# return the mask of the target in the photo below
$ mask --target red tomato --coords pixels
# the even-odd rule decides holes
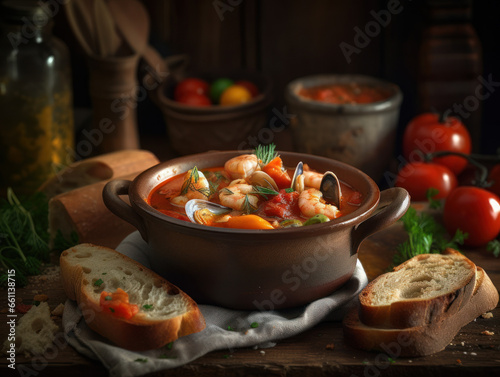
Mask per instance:
[[[421,157],[414,151],[419,150],[425,153],[430,153],[438,151],[450,151],[470,154],[471,150],[471,138],[467,129],[460,120],[454,117],[448,117],[441,123],[438,114],[432,113],[425,113],[414,118],[408,125],[405,130],[403,137],[403,152],[406,159],[410,162],[421,161]],[[458,156],[446,156],[434,159],[434,162],[447,166],[456,176],[464,169],[467,164],[466,159]]]
[[[427,200],[427,192],[431,187],[436,189],[440,192],[432,198],[435,199],[441,199],[446,198],[449,194],[457,185],[457,177],[445,166],[433,163],[416,162],[406,164],[399,172],[396,179],[395,186],[405,188],[409,193],[413,201],[423,201]]]
[[[110,293],[105,291],[101,292],[100,301],[100,305],[104,310],[109,312],[113,315],[120,318],[129,319],[138,313],[139,309],[137,305],[129,303],[129,297],[127,293],[120,288],[118,288],[116,292]]]
[[[190,94],[195,93],[200,95],[204,95],[208,96],[209,90],[209,85],[206,81],[196,78],[186,78],[177,84],[174,94],[174,99],[177,101],[186,94]]]
[[[500,164],[497,164],[490,170],[488,178],[488,181],[492,183],[492,185],[486,189],[494,193],[498,196],[500,196]]]
[[[273,216],[284,219],[292,219],[300,217],[301,213],[298,204],[299,193],[295,191],[288,193],[284,189],[279,191],[279,195],[275,196],[264,204],[263,209],[266,216]]]
[[[278,156],[275,158],[262,168],[263,171],[273,178],[277,185],[279,189],[283,189],[291,186],[291,179],[287,171],[283,169],[283,164],[281,158]]]
[[[455,234],[457,228],[469,235],[464,242],[465,246],[478,247],[483,246],[497,237],[500,231],[500,198],[496,195],[482,188],[470,186],[461,186],[452,191],[446,200],[443,213],[443,222],[449,234]]]
[[[244,87],[251,93],[252,97],[256,97],[259,93],[259,90],[255,84],[249,81],[245,80],[240,80],[233,83],[236,85],[242,86]]]
[[[178,102],[181,103],[192,106],[211,106],[211,104],[210,100],[206,95],[194,93],[186,93],[178,99]]]

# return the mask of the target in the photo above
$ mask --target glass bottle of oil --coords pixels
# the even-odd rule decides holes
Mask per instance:
[[[72,90],[69,54],[65,45],[51,33],[52,25],[53,9],[45,7],[43,2],[27,0],[7,0],[0,3],[0,195],[5,194],[7,187],[12,187],[16,193],[29,194],[37,190],[41,184],[71,162],[71,152],[74,142],[74,134],[72,104]]]

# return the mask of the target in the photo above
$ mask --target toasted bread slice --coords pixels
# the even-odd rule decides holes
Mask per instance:
[[[442,254],[424,254],[418,255],[398,266],[391,272],[381,275],[370,283],[359,296],[360,304],[359,316],[362,322],[368,326],[391,328],[403,328],[421,326],[435,322],[440,321],[443,316],[456,313],[470,299],[475,285],[476,267],[474,263],[460,253],[452,249],[448,249]]]
[[[499,299],[498,292],[488,276],[481,267],[477,267],[477,273],[476,283],[471,299],[457,312],[450,316],[446,316],[440,321],[425,325],[402,329],[396,329],[378,328],[366,325],[360,319],[357,308],[353,310],[344,318],[343,325],[344,339],[351,346],[365,350],[382,351],[393,357],[408,357],[423,356],[435,353],[444,349],[460,330],[464,326],[482,314],[495,308]]]
[[[205,321],[196,303],[186,294],[177,287],[155,273],[130,258],[112,249],[90,244],[81,244],[62,252],[60,259],[61,273],[63,286],[68,298],[77,301],[89,327],[119,346],[131,350],[144,350],[158,348],[167,344],[182,336],[201,331],[205,328]],[[129,303],[138,307],[139,312],[127,320],[114,310],[100,304],[101,292],[115,293],[120,288],[128,294]]]

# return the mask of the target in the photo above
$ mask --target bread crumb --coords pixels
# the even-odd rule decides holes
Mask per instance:
[[[33,300],[35,301],[44,302],[48,300],[48,295],[44,294],[38,294],[34,296]]]
[[[465,346],[465,342],[463,340],[461,343],[461,346]]]
[[[493,314],[490,312],[486,312],[488,313],[483,313],[481,316],[482,318],[487,319],[493,318]]]
[[[57,307],[53,309],[51,313],[53,316],[62,317],[62,316],[64,309],[64,304],[60,303]]]
[[[325,348],[328,350],[334,350],[335,345],[333,344],[335,343],[331,343],[327,344]]]
[[[20,355],[23,351],[25,355],[38,355],[43,353],[52,343],[55,337],[55,333],[58,329],[58,327],[50,318],[50,312],[48,304],[45,301],[36,306],[33,305],[27,313],[22,317],[20,319],[16,326],[16,337],[15,341],[16,345],[16,350]],[[10,346],[10,342],[7,338],[3,346],[5,351]]]
[[[261,349],[260,354],[265,355],[266,352],[263,350],[262,351]]]
[[[477,353],[473,352],[469,353],[474,356],[477,356]]]
[[[494,334],[494,332],[486,330],[484,331],[482,331],[481,334],[489,336],[493,336]]]
[[[412,363],[413,361],[412,360],[408,360],[408,363]]]

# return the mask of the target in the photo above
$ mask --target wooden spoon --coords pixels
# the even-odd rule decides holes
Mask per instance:
[[[167,67],[164,60],[158,52],[148,44],[150,24],[149,16],[146,9],[142,3],[136,0],[108,0],[107,4],[112,15],[116,23],[117,28],[123,37],[134,51],[143,57],[147,64],[155,71],[160,74],[167,72]]]
[[[99,51],[99,56],[106,57],[116,56],[119,49],[122,44],[122,40],[119,35],[116,29],[113,17],[109,9],[104,0],[93,0],[94,4],[93,11],[95,22],[97,39]]]
[[[84,1],[80,0],[69,0],[65,6],[65,10],[68,21],[79,43],[87,55],[96,55],[98,51],[96,43],[96,39],[95,30],[92,17],[91,10],[93,6],[93,0],[88,0]]]

